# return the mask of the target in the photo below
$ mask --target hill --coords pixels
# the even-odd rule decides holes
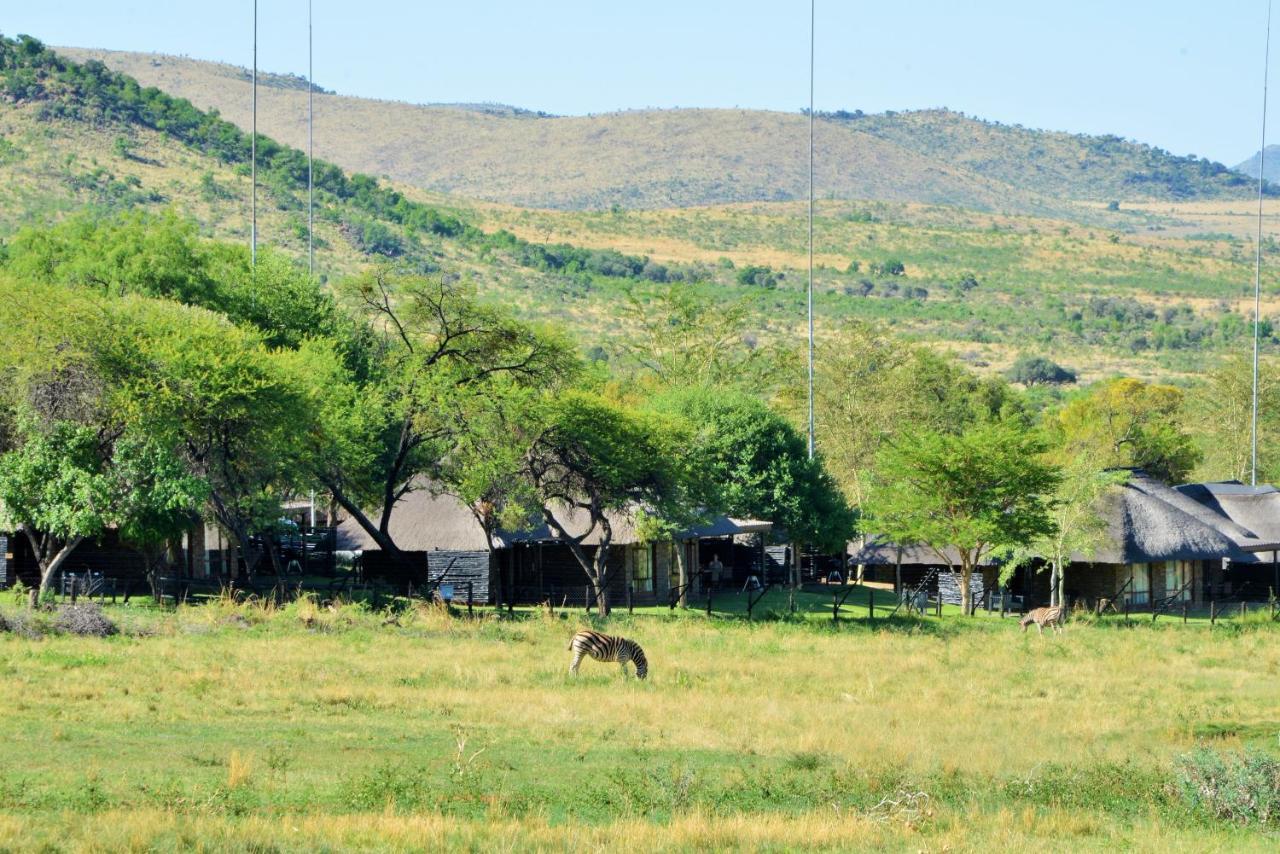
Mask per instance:
[[[1189,374],[1203,368],[1206,356],[1246,345],[1252,260],[1250,202],[1149,203],[1083,207],[1091,225],[1043,217],[982,213],[933,204],[825,200],[818,204],[816,289],[820,336],[830,335],[852,322],[871,319],[902,335],[956,353],[980,370],[1002,370],[1022,351],[1048,355],[1092,378],[1121,370],[1143,376]],[[643,303],[666,286],[692,289],[724,304],[746,299],[752,307],[752,342],[800,342],[803,332],[806,251],[802,203],[766,202],[660,210],[583,212],[526,209],[433,195],[319,162],[317,166],[317,270],[327,278],[382,262],[469,277],[486,297],[509,305],[526,317],[566,327],[597,357],[610,358],[621,350],[635,317],[627,310],[632,294]],[[73,211],[174,210],[197,221],[208,236],[248,242],[248,137],[228,122],[99,65],[69,62],[33,40],[0,42],[0,239],[23,225],[48,223]],[[299,259],[305,258],[305,157],[265,137],[259,143],[260,242]],[[1280,316],[1280,282],[1270,266],[1264,268],[1265,313]]]
[[[1265,152],[1264,177],[1267,182],[1272,183],[1280,182],[1280,145],[1267,145]],[[1246,176],[1253,181],[1257,181],[1259,169],[1259,164],[1262,159],[1261,152],[1256,152],[1254,155],[1234,167],[1235,171]]]
[[[422,189],[523,206],[566,209],[655,208],[803,198],[807,190],[808,119],[800,114],[734,109],[642,110],[581,117],[558,117],[507,108],[410,104],[322,94],[316,97],[316,153],[350,170],[385,176]],[[1179,156],[1112,136],[1099,137],[1040,131],[983,121],[944,109],[865,116],[860,111],[822,114],[816,130],[817,182],[823,197],[945,204],[980,210],[1060,215],[1085,214],[1068,201],[1238,199],[1248,192],[1248,181],[1221,164]],[[66,56],[81,61],[94,60],[248,127],[251,103],[248,72],[236,66],[163,55],[60,48]],[[306,86],[294,76],[260,75],[258,129],[291,146],[305,145]]]

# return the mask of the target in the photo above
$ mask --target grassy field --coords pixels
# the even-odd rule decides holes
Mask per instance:
[[[278,610],[222,602],[174,611],[108,608],[123,632],[111,638],[0,633],[0,721],[0,850],[389,850],[670,849],[989,850],[996,849],[1275,850],[1275,825],[1236,826],[1189,806],[1177,789],[1179,757],[1203,743],[1227,754],[1246,746],[1277,753],[1280,653],[1276,632],[1258,622],[1228,627],[1074,622],[1063,637],[1020,635],[1013,620],[958,618],[830,623],[827,596],[802,597],[803,617],[784,620],[782,597],[764,603],[776,619],[752,623],[658,610],[613,618],[608,627],[643,643],[653,668],[648,682],[623,681],[615,666],[586,662],[577,681],[566,676],[566,641],[583,616],[527,611],[512,619],[452,617],[426,605],[394,615],[351,605],[325,611],[306,601]]]

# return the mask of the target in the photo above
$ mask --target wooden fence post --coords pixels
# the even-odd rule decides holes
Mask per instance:
[[[833,602],[832,607],[832,615],[833,623],[838,621],[838,611],[839,609],[837,593],[833,590],[832,595]]]
[[[1216,619],[1216,601],[1211,599],[1210,606],[1210,616],[1211,628],[1215,625]]]
[[[628,614],[634,614],[633,605],[633,589],[632,584],[628,581],[626,588]]]
[[[709,618],[712,613],[712,588],[708,584],[706,592],[706,614]]]
[[[1243,599],[1240,604],[1240,616],[1242,620],[1246,617],[1247,613],[1247,607],[1246,603]]]
[[[585,613],[590,613],[591,607],[591,589],[590,585],[586,585],[584,588]]]
[[[468,618],[473,617],[473,586],[474,582],[469,581],[467,585],[468,593],[468,600],[467,604]]]
[[[870,621],[874,622],[875,617],[874,612],[874,588],[867,587],[868,593],[868,616]]]
[[[1184,601],[1182,604],[1182,615],[1184,626],[1187,622],[1188,608],[1187,603]]]

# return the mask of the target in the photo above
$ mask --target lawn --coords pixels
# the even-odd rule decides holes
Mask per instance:
[[[1201,744],[1228,755],[1247,747],[1280,756],[1280,633],[1259,621],[1215,628],[1177,621],[1073,623],[1062,637],[1022,635],[1011,618],[867,619],[857,590],[839,626],[830,621],[830,596],[803,595],[800,617],[787,618],[785,594],[770,593],[754,621],[652,609],[614,616],[607,627],[643,643],[653,669],[648,682],[623,681],[616,666],[586,661],[578,680],[568,678],[566,643],[583,614],[525,611],[510,619],[452,617],[426,605],[396,614],[347,605],[331,612],[306,602],[278,610],[222,602],[171,611],[108,607],[123,633],[108,638],[0,633],[0,850],[254,850],[597,849],[662,850],[699,848],[937,850],[1023,849],[1275,850],[1275,824],[1235,825],[1188,805],[1178,790],[1180,758]]]

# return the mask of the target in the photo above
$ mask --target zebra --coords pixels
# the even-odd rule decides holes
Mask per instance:
[[[634,664],[637,678],[643,680],[647,677],[648,665],[644,651],[636,642],[621,637],[606,635],[596,631],[584,629],[577,632],[571,639],[566,649],[573,651],[573,658],[569,670],[572,675],[577,675],[580,662],[584,655],[598,661],[619,663],[624,676],[628,675],[627,665],[629,661]]]
[[[1039,607],[1028,612],[1019,623],[1024,634],[1027,630],[1028,626],[1033,623],[1037,626],[1038,632],[1043,635],[1043,626],[1050,625],[1056,633],[1062,630],[1062,625],[1065,619],[1066,611],[1062,605],[1047,607]]]

